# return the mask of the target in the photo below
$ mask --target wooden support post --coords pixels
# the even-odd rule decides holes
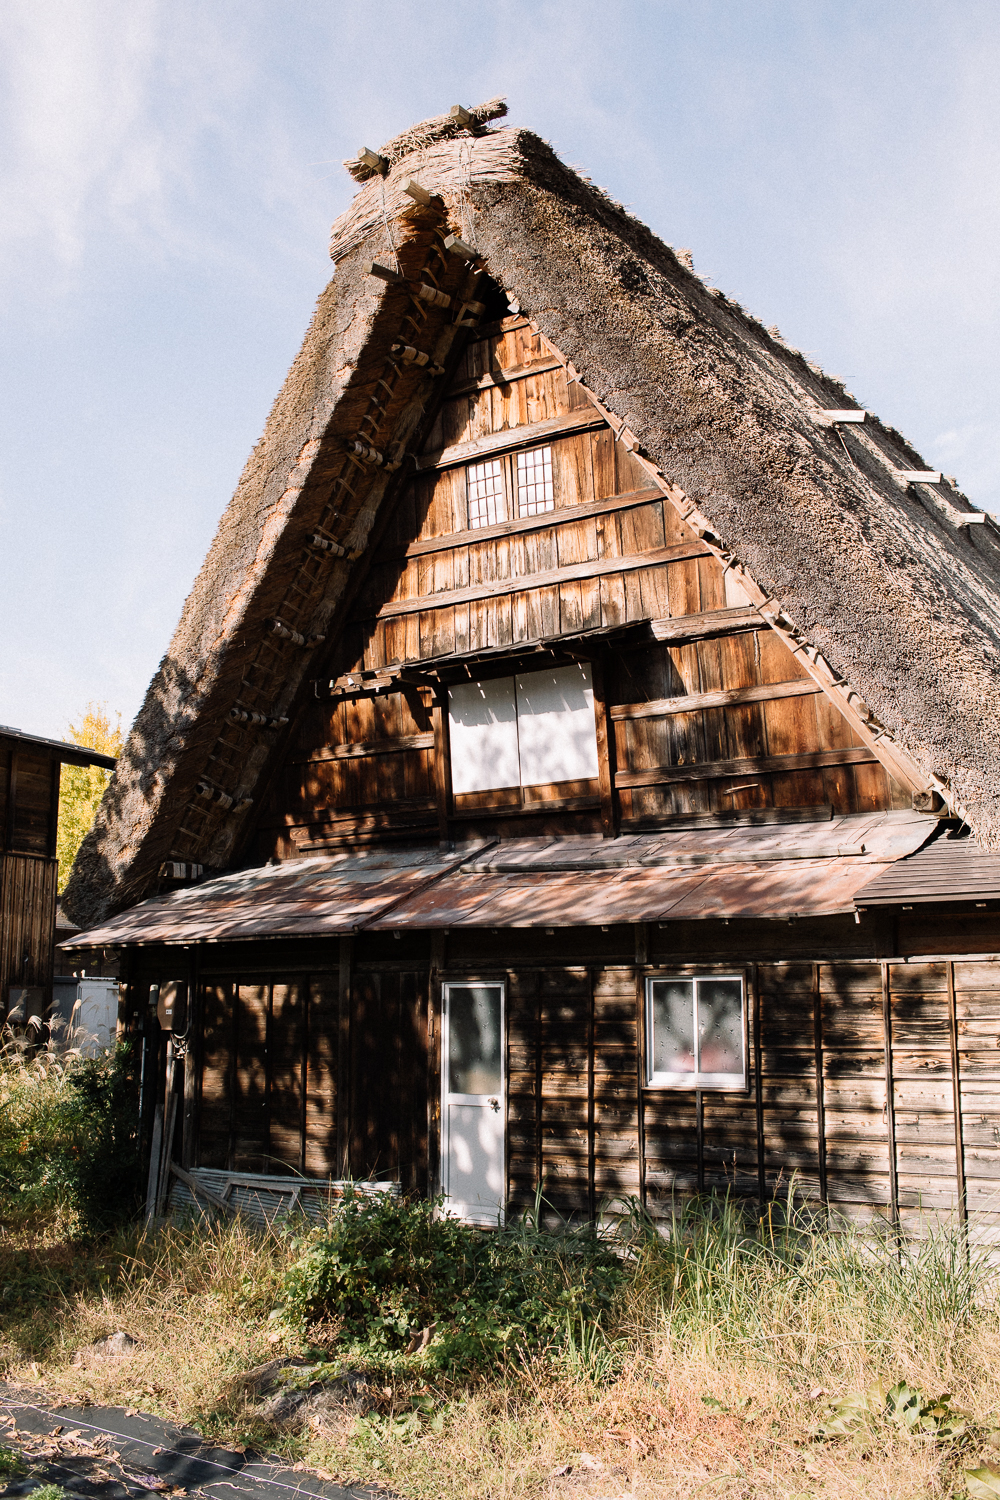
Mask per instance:
[[[311,982],[303,979],[300,995],[303,1012],[302,1037],[302,1051],[300,1064],[299,1158],[298,1169],[304,1176],[306,1167],[307,1125],[307,1103],[309,1083],[308,1066],[310,1043],[312,1000]]]
[[[274,1023],[273,1012],[274,984],[270,981],[266,987],[267,992],[265,1022],[265,1052],[264,1136],[266,1143],[266,1155],[270,1160],[271,1152],[271,1138],[270,1131],[273,1114],[272,1096],[274,1084]],[[262,1167],[266,1170],[267,1162]]]
[[[240,1036],[241,1001],[239,983],[231,982],[227,986],[232,1018],[232,1043],[230,1052],[228,1074],[229,1119],[228,1126],[227,1169],[232,1172],[235,1168],[236,1117]]]
[[[155,1216],[158,1195],[160,1162],[163,1127],[163,1105],[157,1101],[153,1123],[145,1211],[145,1220],[148,1225]]]
[[[758,1189],[759,1200],[762,1205],[767,1197],[765,1162],[764,1114],[762,1082],[762,1012],[759,979],[759,966],[754,964],[752,970],[754,1067]]]
[[[536,971],[535,978],[535,1171],[536,1192],[540,1194],[543,1189],[543,1171],[544,1165],[543,1142],[543,1107],[542,1103],[544,1034],[543,1015],[543,997],[542,974]]]
[[[7,779],[6,815],[5,838],[5,847],[7,851],[12,851],[14,846],[17,794],[18,753],[12,749],[10,755]]]
[[[704,1109],[703,1092],[699,1087],[695,1092],[696,1143],[697,1167],[697,1189],[700,1196],[705,1193],[704,1130]]]
[[[957,1010],[955,988],[954,963],[948,961],[947,970],[949,1021],[956,1165],[956,1177],[960,1223],[966,1225],[968,1216],[967,1191],[964,1158],[964,1134],[963,1130],[959,1051],[958,1044]]]
[[[893,1075],[891,1002],[889,982],[889,964],[883,961],[880,965],[881,975],[883,1031],[884,1041],[887,1133],[891,1222],[898,1239],[899,1231],[899,1203],[896,1150],[895,1108]]]
[[[644,1114],[645,1092],[645,1060],[647,1041],[645,1034],[646,990],[646,967],[649,963],[649,927],[647,923],[637,923],[633,925],[635,970],[636,1090],[636,1121],[640,1203],[646,1208],[646,1164]]]
[[[50,768],[50,804],[46,851],[50,859],[56,857],[58,845],[58,825],[61,765],[58,759],[53,758]]]
[[[448,715],[447,689],[443,687],[434,691],[430,704],[434,742],[434,777],[439,839],[442,844],[450,844],[451,784],[450,741]]]
[[[336,1112],[337,1116],[337,1176],[342,1179],[350,1177],[350,1133],[351,1111],[349,1094],[352,992],[352,960],[353,940],[349,935],[340,938],[339,957]]]
[[[153,1164],[151,1160],[151,1188],[153,1200],[153,1218],[159,1217],[164,1210],[169,1183],[168,1165],[172,1155],[177,1113],[177,1097],[175,1083],[176,1064],[173,1036],[171,1032],[167,1037],[166,1054],[165,1087],[162,1116],[162,1136],[156,1160],[156,1176],[153,1182]]]
[[[596,1137],[595,1074],[595,994],[594,971],[588,967],[588,1030],[587,1105],[588,1111],[587,1126],[588,1211],[591,1222],[596,1221]]]
[[[646,966],[649,961],[649,946],[648,923],[634,923],[635,962],[637,966]]]
[[[202,1022],[203,1010],[200,977],[200,951],[196,946],[190,953],[187,993],[183,1087],[183,1099],[181,1165],[187,1169],[197,1165],[202,1046]]]
[[[428,1179],[431,1196],[442,1190],[441,1138],[441,1090],[442,1086],[441,1033],[443,973],[446,965],[447,931],[436,931],[431,933],[431,946],[428,991],[428,1064],[427,1097],[428,1133]]]
[[[599,782],[601,805],[601,825],[604,838],[614,838],[619,830],[619,798],[615,787],[616,759],[615,725],[610,718],[606,692],[604,662],[596,659],[592,664],[592,676]]]
[[[813,1003],[817,1139],[820,1197],[824,1205],[828,1205],[827,1165],[825,1127],[825,1102],[823,1048],[822,1009],[820,986],[820,967],[818,963],[813,963]]]

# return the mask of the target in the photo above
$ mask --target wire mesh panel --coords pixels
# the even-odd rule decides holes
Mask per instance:
[[[552,451],[550,446],[517,454],[517,496],[519,516],[528,516],[554,509],[554,493],[552,471]]]
[[[501,460],[488,460],[482,463],[470,465],[468,469],[468,500],[469,528],[476,528],[492,525],[505,518],[503,477]]]

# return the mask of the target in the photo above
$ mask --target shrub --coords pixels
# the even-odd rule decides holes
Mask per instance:
[[[284,1277],[282,1315],[302,1328],[336,1318],[347,1338],[377,1354],[411,1353],[424,1330],[428,1364],[466,1371],[543,1346],[555,1348],[571,1342],[580,1326],[598,1326],[609,1309],[622,1276],[621,1262],[590,1228],[549,1232],[539,1229],[536,1217],[499,1230],[480,1230],[440,1213],[441,1200],[396,1199],[382,1193],[375,1197],[350,1196],[332,1220],[303,1239],[299,1255]]]
[[[5,1217],[22,1217],[26,1213],[55,1213],[69,1218],[76,1232],[97,1233],[136,1212],[140,1188],[137,1117],[128,1048],[122,1046],[98,1058],[61,1057],[50,1051],[33,1056],[9,1042],[0,1060],[0,1201]]]

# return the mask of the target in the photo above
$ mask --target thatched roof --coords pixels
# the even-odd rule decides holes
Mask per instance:
[[[228,712],[238,702],[281,716],[292,707],[305,679],[317,675],[364,568],[366,545],[385,497],[390,502],[401,478],[378,467],[363,473],[345,462],[344,442],[375,409],[392,457],[418,441],[433,398],[432,382],[413,369],[402,373],[391,398],[377,398],[376,385],[411,302],[404,289],[366,273],[372,259],[419,279],[432,263],[438,285],[460,302],[472,295],[478,269],[487,271],[576,370],[595,397],[634,434],[640,449],[696,507],[722,557],[743,565],[748,578],[867,704],[890,742],[967,817],[984,847],[1000,846],[999,538],[992,525],[962,526],[968,503],[946,484],[906,487],[893,474],[927,467],[901,436],[875,418],[849,428],[827,424],[820,412],[856,405],[844,389],[694,274],[684,260],[526,130],[486,128],[488,105],[463,129],[448,115],[415,128],[381,150],[388,168],[370,177],[333,228],[335,273],[230,504],[119,762],[94,830],[81,851],[65,900],[75,919],[89,925],[152,891],[161,861],[179,857],[223,869],[231,860],[247,815],[239,803],[258,794],[275,751],[275,734],[230,727]],[[456,335],[453,313],[431,308],[422,334],[445,364]],[[261,646],[275,614],[305,637],[326,632],[324,644],[275,643],[277,666]],[[475,268],[436,252],[442,217],[481,258]],[[319,565],[307,538],[318,527],[344,544],[348,555]],[[421,208],[402,189],[411,177],[438,199]]]

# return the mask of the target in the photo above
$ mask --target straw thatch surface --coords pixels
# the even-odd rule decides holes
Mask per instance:
[[[411,176],[444,200],[451,226],[482,255],[486,268],[578,370],[589,388],[634,431],[648,456],[699,505],[724,543],[869,704],[896,740],[925,770],[945,778],[985,847],[1000,846],[998,669],[1000,554],[992,527],[956,528],[953,514],[969,508],[958,494],[903,489],[891,471],[927,467],[901,437],[876,422],[843,430],[821,425],[811,413],[855,404],[847,394],[722,295],[705,286],[669,248],[527,132],[503,129],[452,138],[415,126],[415,148],[366,184],[334,228],[335,279],[323,295],[305,342],[240,482],[123,754],[97,824],[78,860],[65,903],[77,922],[90,923],[150,892],[240,681],[241,647],[274,609],[315,512],[329,446],[356,421],[366,366],[394,337],[384,284],[363,274],[368,260],[392,261],[416,232],[420,217],[400,187]],[[386,482],[380,480],[353,519],[352,546],[363,547]],[[346,561],[332,569],[319,624],[332,617],[351,572]],[[417,430],[424,398],[412,393],[395,431],[402,439]],[[270,749],[262,742],[248,757],[241,787],[253,791]],[[230,831],[201,854],[207,863],[224,864],[240,820],[230,819]],[[310,663],[304,652],[284,694],[289,704]]]

